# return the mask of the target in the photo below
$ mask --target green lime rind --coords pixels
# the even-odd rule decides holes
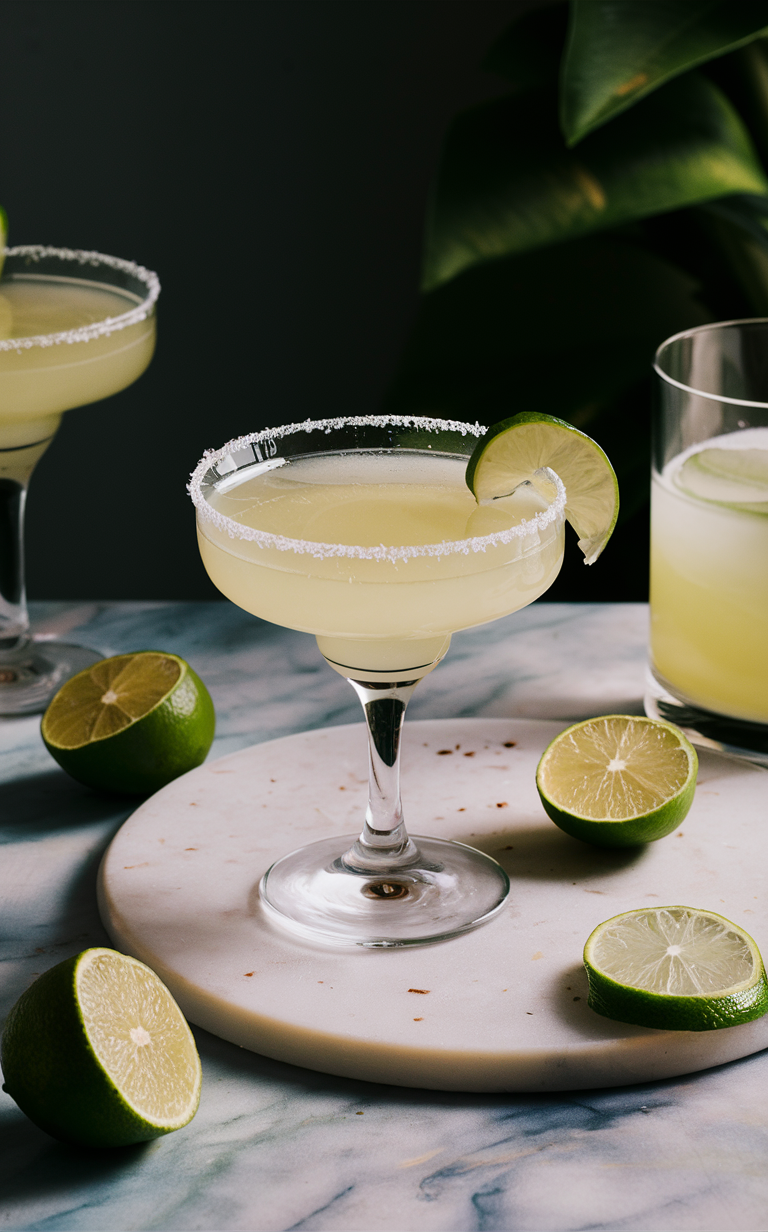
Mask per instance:
[[[133,1108],[96,1057],[87,1034],[76,991],[77,970],[81,962],[104,950],[96,947],[63,961],[39,977],[12,1007],[3,1032],[0,1050],[5,1089],[27,1116],[43,1130],[61,1141],[95,1147],[118,1147],[151,1140],[182,1127],[193,1118],[199,1102],[199,1082],[197,1096],[183,1116],[163,1123],[151,1122]]]
[[[47,738],[45,716],[40,729],[47,749],[62,768],[73,778],[89,787],[110,792],[141,795],[153,793],[177,777],[202,764],[210,749],[215,733],[215,716],[214,705],[206,687],[191,667],[182,659],[167,652],[148,651],[139,653],[160,653],[178,662],[182,671],[177,681],[152,709],[119,732],[74,748],[64,748]],[[193,714],[194,722],[187,721]]]
[[[734,929],[750,943],[755,963],[755,971],[752,978],[714,995],[672,995],[658,993],[618,982],[594,965],[592,951],[596,939],[606,926],[638,913],[630,912],[614,917],[598,926],[589,937],[584,948],[584,962],[588,979],[588,1004],[596,1013],[613,1020],[643,1027],[681,1031],[709,1031],[740,1025],[761,1017],[768,1012],[768,982],[762,958],[755,942],[747,933],[716,913],[707,911],[702,913],[719,920]],[[688,908],[672,907],[659,910],[692,910]]]
[[[538,470],[549,466],[559,477],[566,487],[566,517],[576,532],[587,564],[592,564],[602,552],[615,527],[619,509],[618,481],[607,455],[593,439],[562,419],[539,412],[522,412],[491,426],[475,447],[466,468],[466,483],[480,504],[507,495],[522,482],[531,481]]]
[[[608,848],[631,847],[646,844],[662,838],[674,831],[686,817],[694,800],[696,783],[694,778],[677,798],[642,816],[619,821],[599,820],[579,816],[559,809],[545,794],[537,782],[540,799],[549,818],[562,830],[575,838],[593,845]]]

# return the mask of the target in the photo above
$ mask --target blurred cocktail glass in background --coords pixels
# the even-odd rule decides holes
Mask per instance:
[[[64,411],[109,397],[134,382],[148,366],[155,347],[155,304],[160,290],[156,274],[130,262],[91,252],[35,246],[8,248],[0,282],[0,715],[41,711],[64,680],[101,657],[96,651],[52,641],[36,642],[30,637],[24,578],[24,510],[28,483],[35,466],[55,435]],[[77,548],[88,551],[85,540]]]
[[[702,326],[670,338],[657,351],[652,485],[650,678],[646,702],[647,713],[675,722],[698,742],[741,753],[768,763],[768,320],[741,320]]]

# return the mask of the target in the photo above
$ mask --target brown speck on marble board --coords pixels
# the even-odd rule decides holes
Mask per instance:
[[[429,994],[430,990],[421,989],[413,988],[409,988],[407,992],[423,995]]]

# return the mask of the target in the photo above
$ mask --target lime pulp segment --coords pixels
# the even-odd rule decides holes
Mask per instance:
[[[672,726],[629,716],[607,716],[575,725],[554,740],[542,758],[538,776],[541,788],[553,802],[577,816],[599,821],[621,821],[649,814],[677,795],[695,772],[695,753],[680,732]]]
[[[182,661],[173,656],[157,652],[140,652],[103,660],[86,669],[64,685],[50,705],[43,721],[43,734],[48,743],[61,748],[75,748],[113,736],[154,709],[176,685],[182,673]]]
[[[755,954],[743,935],[727,926],[721,918],[679,907],[641,911],[617,919],[612,926],[603,924],[591,948],[590,958],[594,965],[618,982],[667,995],[711,995],[750,982],[755,970]]]

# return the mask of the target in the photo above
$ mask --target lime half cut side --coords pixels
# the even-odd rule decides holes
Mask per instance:
[[[537,767],[536,782],[542,803],[550,819],[572,836],[599,846],[622,847],[655,841],[674,830],[688,813],[694,797],[698,764],[696,751],[680,730],[670,723],[639,716],[609,715],[577,723],[558,735],[546,749]]]
[[[566,488],[566,517],[576,532],[587,564],[592,564],[602,552],[616,524],[619,506],[618,483],[614,470],[604,451],[588,436],[561,419],[536,412],[522,412],[492,426],[478,442],[467,466],[466,482],[480,505],[508,495],[523,482],[536,483],[537,472],[547,467],[559,476]]]
[[[155,1138],[185,1126],[194,1116],[200,1098],[201,1066],[191,1031],[170,992],[152,970],[136,960],[106,948],[92,948],[52,968],[33,983],[11,1010],[2,1038],[2,1061],[6,1090],[37,1125],[61,1140],[94,1146],[120,1146]]]
[[[739,1025],[760,1017],[768,1011],[768,984],[761,955],[755,941],[734,923],[715,913],[683,906],[645,908],[627,912],[600,924],[588,938],[583,954],[589,985],[588,1005],[599,1014],[618,1021],[666,1030],[704,1031]]]

